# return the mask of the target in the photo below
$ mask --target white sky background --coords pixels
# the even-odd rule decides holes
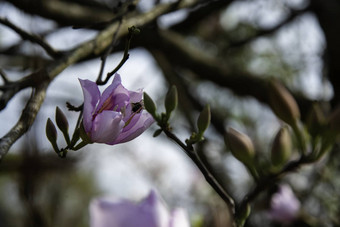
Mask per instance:
[[[98,183],[104,194],[137,199],[147,194],[150,188],[157,188],[165,199],[176,198],[177,201],[166,201],[172,205],[188,206],[193,205],[188,191],[191,183],[197,183],[198,179],[205,181],[178,146],[163,138],[151,138],[156,125],[138,138],[128,143],[114,146],[91,144],[84,149],[70,154],[82,158],[84,163],[79,168],[83,171],[95,171]],[[78,78],[96,80],[101,61],[97,59],[70,67],[69,67],[56,78],[49,87],[46,99],[35,123],[34,128],[41,137],[40,141],[42,151],[52,150],[44,134],[46,120],[49,116],[53,121],[56,102],[65,113],[67,111],[65,105],[59,105],[68,101],[76,105],[81,104],[83,98]],[[120,71],[123,84],[128,90],[136,90],[141,87],[152,97],[156,99],[163,97],[167,89],[164,82],[160,71],[151,56],[144,49],[137,49],[130,52],[130,58]],[[275,7],[281,1],[262,1],[260,11],[247,1],[233,4],[224,15],[222,23],[227,29],[245,19],[269,26],[276,23],[282,19],[282,12],[276,12],[282,7]],[[310,15],[300,19],[300,23],[295,26],[289,26],[278,35],[277,42],[284,46],[289,44],[289,39],[293,38],[291,33],[296,30],[300,31],[306,42],[302,43],[307,54],[314,56],[320,51],[324,42],[317,23],[314,17]],[[64,29],[46,39],[56,48],[65,49],[82,41],[92,38],[97,33],[79,30]],[[314,97],[326,97],[330,94],[323,94],[324,89],[321,84],[318,76],[321,69],[317,57],[310,59],[301,83],[306,87],[310,87],[307,93]],[[1,125],[0,132],[0,138],[15,124],[22,110],[22,97],[30,93],[28,90],[19,94],[12,100],[4,111],[0,112]],[[24,19],[24,14],[17,11],[8,5],[3,3],[0,7],[0,15],[29,30],[34,31],[42,26],[45,30],[52,24],[36,18],[30,20]],[[8,45],[19,40],[18,35],[0,25],[0,35],[1,45]],[[122,53],[111,55],[107,60],[105,72],[113,69],[121,59]],[[239,169],[240,164],[233,159],[225,160],[231,170]],[[77,114],[67,113],[70,124],[71,133],[76,121]],[[177,14],[171,14],[171,20],[178,20],[186,16],[184,11]],[[262,49],[267,44],[261,45],[262,39],[254,44],[254,48]],[[149,175],[160,169],[159,174],[154,179]],[[16,143],[9,152],[15,152],[20,143]],[[168,22],[164,16],[161,22],[162,26],[166,26]],[[160,180],[161,185],[155,185],[155,179]],[[238,178],[237,171],[233,171],[235,180]],[[179,130],[184,125],[173,125]],[[18,76],[12,72],[7,72],[11,76]],[[0,60],[0,67],[6,68]],[[24,136],[29,137],[35,135],[29,134]],[[136,166],[136,160],[140,164]],[[294,3],[301,1],[291,1]],[[34,25],[39,22],[39,26]]]

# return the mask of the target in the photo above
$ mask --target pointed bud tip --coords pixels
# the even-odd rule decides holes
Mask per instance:
[[[67,119],[65,115],[59,107],[56,107],[56,116],[55,114],[56,122],[58,127],[63,133],[67,133],[69,128],[69,124]]]
[[[284,127],[280,128],[276,135],[272,144],[271,155],[271,160],[273,165],[276,166],[280,166],[286,163],[291,155],[292,145],[291,138],[287,127]]]
[[[209,127],[211,119],[210,105],[206,105],[200,114],[198,119],[197,121],[197,125],[199,133],[199,134],[203,134],[205,130]]]
[[[154,117],[156,116],[156,106],[155,104],[149,95],[145,92],[144,91],[143,96],[144,106],[147,111]]]
[[[290,125],[294,125],[296,121],[300,118],[300,112],[297,104],[294,98],[293,97],[285,87],[277,81],[273,80],[269,82],[269,99],[270,105],[273,111],[280,119],[284,121]]]
[[[57,137],[57,131],[55,126],[49,117],[46,124],[46,135],[48,139],[52,144],[55,143],[56,143]]]
[[[165,102],[165,107],[167,116],[170,117],[171,112],[177,108],[178,100],[178,94],[176,86],[172,85],[167,94],[166,93]]]

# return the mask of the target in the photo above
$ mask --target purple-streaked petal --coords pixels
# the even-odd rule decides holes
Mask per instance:
[[[147,129],[148,129],[155,120],[153,118],[149,113],[142,113],[139,119],[133,126],[134,127],[128,128],[130,129],[125,131],[123,130],[122,132],[114,142],[113,144],[115,144],[127,142],[135,138],[141,134]]]
[[[177,209],[176,209],[172,212],[169,227],[190,227],[189,219],[187,215],[187,214],[184,209],[179,208]]]
[[[139,121],[141,116],[142,116],[142,113],[137,113],[131,116],[126,117],[123,119],[126,124],[126,125],[122,131],[122,133],[127,132],[125,131],[130,131],[131,128],[134,127],[135,124]]]
[[[102,111],[104,112],[98,114],[94,119],[91,134],[91,140],[94,142],[111,144],[118,136],[120,134],[125,123],[122,121],[122,117],[121,113],[113,111]]]
[[[119,111],[121,107],[125,106],[129,101],[129,94],[128,90],[124,88],[124,87],[121,83],[121,79],[119,74],[116,74],[112,84],[105,89],[100,99],[96,112],[100,112],[104,110],[113,110],[114,107],[118,105],[118,109],[117,110]],[[103,106],[104,103],[104,108]]]
[[[83,80],[79,79],[80,82],[82,87],[84,98],[83,116],[83,120],[84,128],[87,133],[91,131],[92,125],[92,116],[94,112],[96,106],[99,100],[100,96],[100,92],[96,83],[89,80]]]

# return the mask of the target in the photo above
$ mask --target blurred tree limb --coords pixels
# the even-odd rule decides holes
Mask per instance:
[[[146,42],[145,46],[150,49],[162,50],[162,52],[167,53],[166,57],[172,64],[181,67],[190,69],[196,75],[199,80],[203,80],[210,81],[219,86],[224,87],[229,89],[239,96],[250,96],[265,104],[269,104],[268,96],[269,92],[267,87],[269,82],[266,79],[244,72],[229,69],[227,63],[211,56],[196,48],[187,41],[184,37],[177,33],[165,30],[159,30],[158,32],[145,34],[154,38],[152,39],[146,37],[142,40]],[[298,101],[302,114],[305,115],[310,108],[312,101],[306,98],[296,94],[295,97]],[[151,40],[152,40],[152,43],[146,43]]]
[[[92,54],[99,55],[111,44],[113,36],[119,25],[119,22],[114,22],[101,32],[92,40],[81,44],[68,52],[68,54],[57,61],[51,63],[41,70],[42,74],[38,73],[33,73],[23,78],[19,81],[13,82],[13,86],[7,88],[2,95],[7,97],[2,107],[5,107],[12,97],[21,89],[32,86],[33,81],[34,87],[31,98],[28,102],[18,122],[5,136],[0,139],[0,160],[6,155],[11,146],[25,133],[33,123],[36,116],[45,97],[46,90],[50,82],[62,72],[67,67],[87,57]],[[198,3],[198,1],[182,1],[178,2],[158,5],[150,11],[125,20],[121,23],[121,28],[117,34],[117,39],[119,39],[128,33],[128,28],[134,26],[141,27],[153,21],[163,14],[176,10],[180,8],[191,7]],[[18,90],[14,83],[20,84],[20,89]]]

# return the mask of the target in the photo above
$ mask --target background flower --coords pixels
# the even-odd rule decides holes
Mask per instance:
[[[279,188],[278,192],[276,193],[272,196],[270,206],[271,206],[270,215],[272,219],[281,222],[290,222],[297,218],[300,207],[300,203],[299,201],[295,196],[291,188],[287,185],[281,185]]]
[[[99,198],[92,201],[90,205],[90,219],[91,227],[163,227],[189,227],[190,225],[186,214],[183,209],[176,209],[170,214],[162,202],[154,191],[151,191],[149,195],[144,200],[139,203],[135,203],[127,200],[118,200]]]

